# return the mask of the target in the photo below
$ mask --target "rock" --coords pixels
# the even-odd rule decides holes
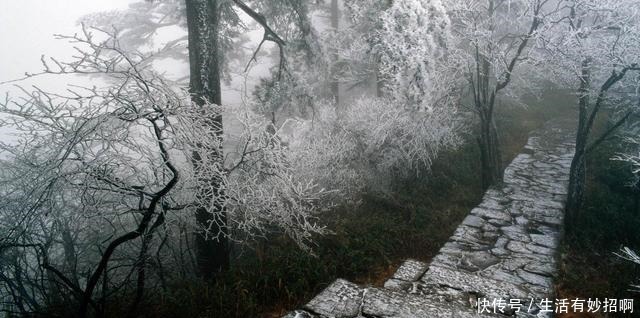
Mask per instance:
[[[548,276],[550,277],[554,275],[556,271],[555,268],[555,262],[532,262],[525,265],[524,268],[527,272],[533,273],[544,276]]]
[[[407,318],[422,318],[426,317],[433,318],[448,318],[453,317],[460,318],[483,317],[493,317],[493,316],[482,314],[478,314],[476,310],[472,308],[459,305],[455,303],[443,302],[415,295],[375,288],[369,288],[365,290],[362,310],[362,314],[367,317],[384,317]]]
[[[510,240],[515,241],[526,243],[531,241],[531,239],[527,233],[527,232],[524,227],[520,226],[517,226],[513,225],[515,226],[502,227],[500,230],[503,234],[506,237]]]
[[[342,318],[355,317],[359,314],[363,293],[363,289],[354,284],[342,279],[337,279],[309,302],[304,308],[321,315],[329,317]]]
[[[465,256],[469,263],[481,270],[482,270],[492,265],[494,265],[500,262],[499,258],[491,254],[487,251],[478,251],[469,254],[469,255]]]
[[[478,275],[457,270],[434,266],[430,266],[429,270],[420,280],[427,284],[436,284],[444,286],[448,286],[470,293],[479,294],[487,298],[500,298],[504,299],[517,298],[530,298],[535,296],[525,289],[519,286],[507,282],[503,282],[488,278]]]
[[[522,270],[518,270],[517,275],[529,283],[535,285],[542,287],[550,292],[552,291],[553,285],[552,281],[549,277],[536,274],[532,273]],[[541,296],[543,295],[539,295],[537,296]]]
[[[428,267],[428,264],[420,261],[409,259],[404,262],[396,271],[393,276],[394,280],[395,279],[403,280],[409,282],[417,281],[426,271]]]
[[[413,284],[410,282],[398,279],[393,278],[388,280],[384,282],[384,288],[387,289],[397,291],[407,291],[407,292],[411,290]]]
[[[502,226],[506,224],[510,224],[512,220],[511,216],[507,213],[503,211],[499,210],[492,210],[476,207],[471,212],[471,214],[485,219],[493,225]]]
[[[554,248],[554,249],[558,247],[558,238],[550,235],[548,234],[530,234],[530,235],[532,242],[538,245],[550,248]]]
[[[507,250],[518,253],[524,254],[528,254],[532,253],[527,249],[526,244],[519,241],[510,241],[507,245]]]
[[[294,311],[289,313],[282,317],[285,318],[319,318],[319,316],[314,315],[308,312],[301,310],[296,310]]]
[[[463,220],[462,224],[466,224],[465,225],[477,228],[482,228],[486,221],[483,219],[479,217],[473,215],[469,215]]]
[[[527,247],[530,251],[538,255],[554,255],[556,250],[549,248],[533,244],[528,244]]]

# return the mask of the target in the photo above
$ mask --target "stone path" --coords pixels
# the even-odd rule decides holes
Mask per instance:
[[[570,164],[574,150],[574,134],[560,127],[574,127],[569,123],[553,121],[533,133],[524,149],[505,170],[504,185],[487,190],[479,206],[471,211],[430,264],[412,260],[405,261],[383,287],[362,287],[341,279],[336,280],[301,309],[287,314],[284,318],[367,317],[431,317],[550,317],[554,315],[546,311],[544,299],[554,297],[553,278],[556,272],[556,254],[562,230],[563,212]],[[503,313],[495,314],[501,307],[505,304]]]

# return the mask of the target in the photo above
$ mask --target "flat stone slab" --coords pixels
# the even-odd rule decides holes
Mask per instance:
[[[462,306],[454,303],[434,301],[434,300],[416,295],[376,288],[366,288],[362,309],[362,316],[367,317],[379,317],[410,318],[450,318],[455,317],[460,318],[483,317],[496,317],[495,315],[479,314],[477,310],[472,308]]]
[[[501,281],[481,276],[480,275],[438,266],[431,266],[425,275],[421,279],[422,283],[443,286],[447,286],[470,293],[476,294],[480,297],[488,298],[517,299],[535,298],[537,296],[524,287],[513,284],[510,282]]]
[[[355,317],[359,314],[362,301],[363,289],[357,285],[342,279],[338,279],[331,284],[304,306],[304,310],[308,310],[313,313],[328,317],[342,318]]]
[[[409,282],[417,281],[426,271],[428,267],[428,264],[420,261],[410,259],[405,261],[404,261],[402,265],[397,269],[393,276],[394,280],[395,279],[403,280]]]

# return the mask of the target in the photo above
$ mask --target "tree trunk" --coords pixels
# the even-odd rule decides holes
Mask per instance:
[[[331,73],[331,81],[330,85],[331,91],[332,96],[337,108],[339,105],[340,100],[339,97],[339,83],[335,76],[337,76],[338,60],[339,58],[337,52],[334,51],[332,55],[333,65],[334,70]],[[331,0],[331,27],[337,32],[339,28],[339,9],[338,0]]]
[[[579,127],[576,142],[576,151],[571,163],[570,172],[569,183],[567,195],[567,200],[565,208],[565,227],[567,231],[571,230],[575,224],[583,201],[586,178],[586,153],[585,148],[586,140],[588,135],[582,132],[583,128],[583,115],[581,110],[580,114]]]
[[[74,241],[69,225],[60,221],[57,221],[58,225],[60,228],[61,235],[64,254],[64,271],[70,278],[74,284],[79,285],[79,281],[77,273],[77,260],[75,246],[75,239]]]
[[[483,191],[491,186],[502,182],[503,178],[503,174],[501,154],[497,130],[493,116],[496,98],[496,92],[497,88],[491,88],[491,67],[490,63],[486,57],[476,52],[476,71],[474,91],[474,103],[480,119],[480,124],[478,141],[481,155],[481,172]]]
[[[186,0],[189,50],[190,74],[190,91],[193,101],[199,106],[203,106],[209,103],[221,105],[221,94],[218,58],[220,54],[218,44],[218,0]],[[218,273],[228,268],[229,264],[229,244],[226,230],[227,220],[226,211],[222,202],[225,194],[222,189],[220,177],[199,181],[211,184],[215,193],[198,193],[199,198],[207,201],[213,199],[220,204],[214,204],[212,210],[202,207],[197,208],[196,215],[196,220],[199,226],[207,228],[214,238],[209,238],[203,233],[197,235],[196,240],[197,265],[200,273],[205,279],[211,279]],[[222,115],[218,114],[209,121],[216,131],[215,136],[203,136],[203,138],[217,138],[222,139]],[[221,148],[211,150],[218,159],[218,164],[222,165],[223,152]],[[201,160],[199,154],[194,153],[194,164],[197,171]],[[210,198],[213,194],[217,198]]]
[[[572,161],[570,171],[570,177],[567,197],[565,218],[566,230],[570,231],[574,226],[582,204],[584,195],[584,189],[586,178],[586,162],[583,149],[579,155],[576,149],[576,154]]]
[[[591,127],[588,125],[587,114],[590,101],[589,97],[590,79],[589,60],[582,61],[580,84],[578,91],[579,100],[578,107],[578,126],[576,136],[576,147],[575,154],[572,160],[570,171],[570,175],[567,199],[565,210],[565,228],[569,231],[575,223],[582,203],[586,178],[586,149],[589,133]]]
[[[483,115],[485,116],[480,116],[480,136],[478,139],[481,156],[481,167],[482,185],[485,190],[491,186],[502,182],[503,178],[503,173],[500,148],[496,126],[494,120],[487,118],[491,116]]]

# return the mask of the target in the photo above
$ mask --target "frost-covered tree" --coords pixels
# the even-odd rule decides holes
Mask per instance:
[[[349,1],[344,3],[351,21],[365,21],[377,27],[367,30],[360,30],[361,24],[355,23],[329,35],[330,39],[339,40],[337,46],[341,61],[345,61],[345,70],[340,75],[342,81],[357,82],[376,73],[385,82],[380,87],[384,97],[364,97],[351,103],[343,102],[340,108],[334,107],[331,102],[316,102],[312,118],[287,121],[278,132],[294,151],[300,151],[314,154],[307,157],[319,159],[310,162],[306,172],[314,175],[321,184],[355,194],[365,189],[388,194],[390,182],[428,168],[441,149],[459,145],[458,132],[461,127],[457,117],[457,86],[455,80],[458,71],[449,63],[448,45],[449,25],[448,18],[439,1],[422,2],[418,1],[397,2],[388,6],[383,1]],[[358,69],[367,71],[368,64],[375,64],[377,69],[368,74],[357,73]],[[371,7],[382,8],[379,12],[372,11]]]
[[[457,92],[456,77],[460,75],[457,68],[451,67],[449,50],[451,46],[451,23],[445,9],[440,1],[405,1],[393,2],[390,7],[381,13],[379,17],[379,29],[374,35],[377,39],[372,51],[377,59],[378,71],[378,80],[385,84],[382,87],[384,95],[399,103],[415,109],[425,109],[429,111],[443,111],[452,112],[455,108],[454,99]]]
[[[401,103],[442,111],[442,105],[450,106],[459,102],[462,88],[466,86],[472,98],[473,108],[480,119],[478,139],[481,150],[482,179],[485,187],[501,180],[502,170],[498,136],[493,117],[497,97],[506,90],[514,77],[516,66],[525,60],[546,12],[544,8],[551,1],[472,1],[460,0],[443,2],[437,1],[396,1],[355,0],[345,1],[346,13],[352,25],[342,32],[342,60],[347,61],[350,67],[345,67],[343,74],[345,81],[356,83],[372,77],[376,78],[378,96],[385,96]]]
[[[143,296],[181,272],[192,272],[189,247],[193,239],[184,233],[196,232],[214,237],[225,235],[232,239],[282,230],[305,249],[313,234],[326,232],[316,221],[317,212],[330,205],[329,192],[292,170],[296,156],[265,128],[265,120],[241,109],[231,109],[195,98],[155,72],[148,61],[148,56],[123,50],[114,35],[85,29],[81,35],[63,38],[75,43],[79,54],[70,62],[43,59],[44,72],[27,76],[92,76],[105,82],[94,87],[75,86],[64,94],[49,92],[43,89],[23,90],[24,97],[0,102],[2,125],[16,129],[16,141],[2,144],[0,228],[7,232],[0,240],[0,289],[3,299],[12,299],[10,308],[23,315],[57,307],[77,305],[79,317],[101,313],[112,297],[122,297],[121,290],[135,291],[125,312],[135,316]],[[224,164],[220,157],[220,127],[215,124],[223,110],[244,124],[238,158]],[[224,225],[201,222],[196,217],[203,207],[209,212],[221,206],[227,219]]]
[[[327,39],[338,50],[340,71],[334,75],[341,82],[345,84],[348,91],[358,86],[363,86],[368,84],[371,80],[375,81],[376,91],[377,96],[382,96],[382,82],[376,78],[377,72],[377,58],[373,50],[377,42],[376,32],[380,31],[380,14],[390,7],[390,2],[378,0],[346,0],[344,3],[344,13],[346,25]]]
[[[546,54],[544,64],[549,73],[556,75],[548,77],[564,87],[575,89],[578,100],[578,123],[576,139],[576,151],[571,167],[567,205],[566,224],[571,226],[577,217],[583,198],[586,174],[586,157],[590,152],[616,132],[637,109],[638,101],[637,93],[639,85],[637,75],[640,70],[640,41],[638,25],[640,21],[640,4],[636,1],[604,1],[577,0],[560,2],[560,9],[548,23],[550,31],[539,44]],[[613,121],[607,130],[597,137],[592,138],[592,130],[597,119],[604,111],[611,112]]]
[[[271,63],[274,59],[276,65],[272,71],[272,76],[265,76],[257,94],[264,101],[258,110],[271,117],[279,113],[304,114],[311,111],[307,108],[298,109],[295,98],[278,98],[282,96],[291,96],[309,100],[309,92],[302,88],[311,84],[299,85],[300,75],[315,67],[317,73],[322,67],[313,56],[315,52],[320,52],[314,43],[316,37],[311,26],[310,15],[316,6],[314,2],[281,0],[275,1],[254,0],[242,1],[225,0],[214,3],[218,17],[217,56],[222,84],[237,91],[241,87],[229,87],[235,77],[247,73],[257,63]],[[107,29],[114,27],[120,31],[123,47],[148,52],[154,51],[154,60],[169,58],[188,61],[188,36],[182,31],[187,31],[187,12],[184,0],[157,0],[132,3],[127,10],[97,13],[86,16],[82,20],[85,24]],[[250,41],[249,32],[261,28],[264,32],[262,40],[255,42]],[[276,48],[269,47],[269,43],[276,43]],[[321,88],[317,84],[313,95]],[[271,54],[275,57],[263,58],[267,54]],[[249,96],[254,88],[249,85]]]
[[[553,1],[547,0],[456,0],[447,2],[447,9],[451,20],[457,60],[464,67],[468,90],[472,98],[472,106],[479,119],[478,135],[477,139],[481,155],[481,170],[483,187],[487,187],[501,181],[503,176],[502,161],[497,129],[494,116],[497,99],[504,94],[517,74],[517,69],[528,60],[531,48],[539,36],[539,30],[548,15],[555,9]]]
[[[126,50],[153,53],[150,63],[169,58],[175,61],[189,61],[188,51],[187,18],[186,0],[146,0],[131,3],[128,9],[93,13],[85,16],[80,19],[79,23],[106,30],[116,29],[122,47]],[[217,57],[220,63],[221,79],[228,82],[234,67],[246,62],[244,60],[246,52],[238,48],[248,40],[241,35],[249,30],[238,15],[242,11],[231,1],[216,1],[218,18],[218,50]]]
[[[319,109],[314,120],[299,121],[290,119],[277,133],[299,159],[296,166],[299,173],[330,189],[340,189],[339,197],[334,201],[339,202],[356,200],[363,191],[368,191],[382,196],[391,194],[393,182],[421,172],[429,168],[440,151],[458,146],[461,142],[453,119],[449,114],[440,112],[416,111],[409,111],[396,105],[393,99],[371,97],[359,99],[342,110],[338,111],[330,104]]]
[[[338,72],[337,68],[339,64],[339,56],[335,48],[331,53],[331,58],[334,62],[330,71],[330,84],[331,94],[333,98],[336,105],[340,105],[340,83],[335,76]],[[340,22],[340,6],[338,0],[331,0],[330,5],[330,14],[331,28],[333,32],[339,32]]]
[[[228,8],[243,12],[256,21],[265,33],[255,52],[247,54],[249,66],[261,59],[260,50],[264,42],[276,42],[276,63],[270,76],[256,90],[251,105],[271,121],[272,127],[268,129],[275,139],[284,141],[277,144],[294,159],[286,172],[307,180],[315,180],[319,188],[310,182],[309,188],[298,189],[299,194],[324,188],[343,190],[328,195],[335,199],[347,199],[365,188],[386,191],[389,180],[428,168],[440,149],[457,145],[459,125],[456,110],[458,86],[455,80],[460,72],[449,60],[450,22],[441,1],[417,1],[389,3],[385,1],[349,1],[345,3],[352,21],[368,20],[376,27],[366,30],[354,23],[350,28],[365,34],[366,41],[350,41],[349,31],[333,33],[340,40],[336,50],[328,44],[330,39],[320,37],[311,24],[311,13],[318,8],[308,1],[218,1],[187,2],[187,9],[198,2],[202,7],[187,12],[191,74],[191,92],[196,104],[219,104],[219,84],[222,71],[221,58],[228,58],[220,44],[229,42],[225,28],[231,27],[223,20],[232,13],[218,12],[218,36],[214,39],[210,10]],[[374,74],[380,79],[380,91],[385,97],[359,101],[338,111],[327,99],[326,82],[317,80],[327,78],[331,73],[331,56],[336,52],[344,60],[367,68],[367,64],[375,64]],[[259,209],[247,209],[247,215],[254,215],[252,223],[225,218],[227,205],[213,204],[204,216],[213,216],[199,223],[209,226],[219,241],[202,241],[203,252],[222,251],[218,259],[213,255],[201,261],[202,273],[205,267],[213,272],[225,267],[224,236],[216,227],[225,228],[228,222],[244,228],[249,224],[266,231],[266,226],[257,226],[261,214]],[[124,36],[130,36],[138,30],[155,30],[170,7],[181,8],[180,3],[156,1],[139,5],[161,13],[148,14],[141,10],[126,19]],[[216,149],[218,166],[225,164],[231,156],[240,161],[252,158]],[[203,195],[226,200],[232,190],[213,186]],[[283,131],[294,126],[296,138],[288,138]],[[222,128],[221,118],[212,118],[210,125]],[[222,139],[221,128],[209,132],[219,133],[211,139]],[[147,27],[135,27],[135,19],[141,19]],[[348,60],[356,55],[363,56],[363,61]],[[256,179],[249,179],[240,184],[253,185]],[[229,173],[229,178],[249,175]],[[343,79],[351,75],[348,71],[339,77]],[[209,18],[192,18],[209,13]],[[199,43],[197,36],[210,41]],[[301,119],[286,121],[292,116]],[[311,213],[310,207],[300,210]],[[370,11],[379,6],[380,12]],[[239,165],[237,171],[248,165]],[[260,140],[253,136],[247,140]],[[288,127],[280,127],[285,121]],[[246,116],[257,119],[247,112]],[[220,181],[210,180],[215,185]]]
[[[221,5],[218,1],[200,0],[187,0],[186,5],[189,47],[190,80],[189,84],[191,96],[197,106],[206,107],[211,104],[222,105],[220,81],[221,74],[220,67],[221,48],[218,43],[221,35],[219,23]],[[229,263],[229,257],[227,225],[226,198],[225,190],[220,179],[203,179],[212,186],[199,194],[200,197],[214,199],[213,204],[200,207],[196,216],[199,223],[215,234],[213,238],[200,236],[197,241],[200,273],[206,278],[211,278],[214,274],[227,268]],[[285,42],[269,25],[264,15],[255,11],[242,1],[238,0],[233,0],[234,4],[263,28],[264,32],[263,38],[251,59],[255,59],[255,56],[264,42],[271,41],[278,45],[280,53],[280,63],[278,73],[278,79],[284,66],[284,50]],[[223,128],[223,119],[221,113],[209,119],[209,125],[215,128],[216,135],[203,135],[207,137],[220,140],[219,148],[211,150],[216,154],[216,164],[222,167],[224,159],[222,146]],[[197,168],[206,170],[212,168],[200,162],[200,155],[196,153],[193,158]]]
[[[346,23],[340,30],[331,29],[324,33],[308,32],[317,35],[317,40],[310,42],[316,50],[295,49],[287,48],[287,68],[283,80],[271,80],[258,87],[256,94],[257,107],[265,107],[262,113],[279,112],[278,118],[274,119],[276,132],[294,152],[300,151],[302,156],[314,158],[302,172],[315,176],[321,185],[355,195],[364,189],[387,192],[390,181],[427,168],[440,150],[458,144],[457,133],[461,126],[457,121],[457,97],[459,85],[454,81],[460,72],[449,60],[450,22],[440,1],[400,1],[392,3],[385,1],[344,1]],[[339,108],[330,101],[335,99],[334,93],[323,91],[324,84],[317,80],[325,77],[327,73],[333,83],[339,82],[348,88],[376,75],[384,85],[378,85],[382,96],[349,102],[343,99]],[[286,108],[309,109],[310,111],[286,111]]]
[[[247,66],[257,59],[257,55],[265,42],[277,43],[280,59],[275,77],[279,80],[285,70],[285,42],[279,35],[280,31],[290,37],[300,40],[302,46],[307,43],[309,24],[306,18],[306,3],[297,1],[181,1],[165,0],[163,1],[148,1],[132,4],[128,11],[100,13],[88,16],[84,20],[89,23],[104,27],[113,25],[120,33],[124,47],[143,51],[155,46],[157,40],[154,36],[164,28],[175,27],[186,29],[187,36],[172,39],[165,44],[164,48],[154,54],[155,58],[185,58],[188,54],[190,69],[190,90],[196,105],[211,104],[222,105],[221,82],[228,79],[233,67],[239,67],[240,61],[235,59],[246,54],[237,42],[244,39],[240,36],[241,32],[249,29],[241,19],[241,14],[247,16],[264,30],[264,37],[251,57],[247,56],[248,61],[243,61]],[[222,205],[214,205],[211,211],[203,208],[198,215],[198,221],[212,227],[212,232],[221,234],[212,239],[203,237],[198,240],[198,253],[201,273],[207,278],[228,267],[229,259],[228,243],[225,232],[226,214]],[[211,120],[211,125],[218,127],[218,135],[209,137],[222,139],[224,132],[222,128],[223,114]],[[223,189],[206,194],[218,197],[225,197]],[[219,148],[218,165],[222,164],[225,156]],[[298,25],[297,32],[292,33],[289,25]],[[287,48],[297,43],[289,38]],[[209,180],[215,184],[219,181]]]
[[[616,254],[617,256],[621,258],[636,264],[640,266],[640,256],[636,252],[631,249],[627,247],[623,247],[620,254]],[[634,292],[640,292],[640,285],[634,284],[632,284],[631,287],[635,288]]]
[[[264,13],[272,18],[273,28],[282,38],[286,45],[280,47],[279,56],[275,58],[280,61],[273,67],[270,75],[262,78],[253,92],[254,108],[269,118],[275,126],[281,125],[287,118],[298,117],[307,119],[312,118],[319,101],[329,96],[326,79],[331,71],[328,60],[328,49],[320,40],[318,32],[311,22],[312,15],[322,8],[314,5],[312,1],[283,1],[279,6],[272,2],[264,6]]]
[[[218,1],[208,1],[186,0],[186,5],[188,32],[190,77],[189,90],[192,99],[197,107],[204,108],[213,105],[222,105],[220,61],[220,48],[218,44],[219,30],[219,22]],[[197,172],[203,183],[210,186],[200,188],[199,199],[212,202],[198,207],[196,214],[196,221],[215,235],[209,238],[206,232],[196,237],[196,246],[198,258],[198,267],[200,274],[210,280],[215,274],[228,268],[229,264],[229,249],[225,192],[222,181],[222,175],[213,175]],[[202,139],[218,140],[212,149],[205,150],[206,154],[213,156],[208,162],[203,159],[204,154],[197,152],[193,154],[194,166],[197,171],[206,171],[210,169],[222,171],[224,156],[222,147],[223,139],[223,124],[222,113],[212,113],[211,117],[206,119],[207,125],[212,128],[203,131]],[[203,134],[207,131],[213,134]]]

